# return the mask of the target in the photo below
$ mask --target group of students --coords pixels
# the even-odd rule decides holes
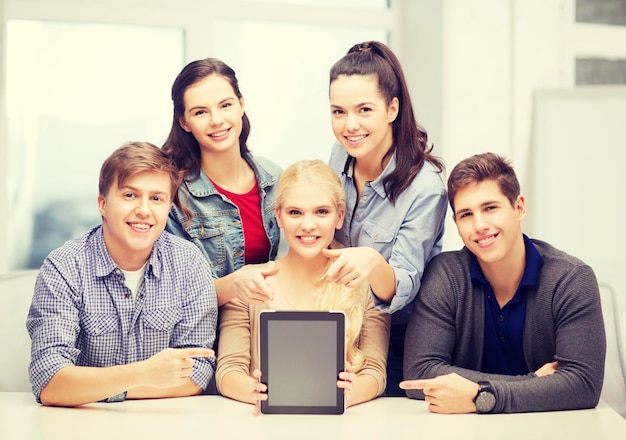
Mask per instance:
[[[587,408],[597,405],[603,381],[605,344],[598,286],[592,269],[579,260],[521,233],[526,204],[513,169],[505,159],[492,153],[477,154],[457,164],[444,185],[444,163],[432,154],[425,130],[417,123],[400,62],[386,45],[373,41],[355,45],[331,67],[329,91],[332,129],[336,138],[328,165],[318,160],[302,160],[285,169],[252,154],[246,143],[251,128],[234,70],[215,58],[194,61],[183,68],[172,85],[173,115],[172,128],[162,148],[143,142],[127,143],[108,156],[100,171],[98,204],[103,223],[48,254],[40,270],[26,324],[33,343],[29,371],[35,399],[45,405],[74,406],[97,401],[186,396],[212,391],[253,405],[268,397],[256,345],[260,310],[343,310],[346,315],[347,368],[338,375],[337,386],[344,389],[347,407],[385,395],[425,399],[434,413],[492,413]],[[461,251],[441,252],[447,203],[465,247]],[[287,241],[286,252],[278,253],[280,239]]]

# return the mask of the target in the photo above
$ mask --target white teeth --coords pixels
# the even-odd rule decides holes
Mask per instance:
[[[311,242],[317,239],[317,237],[315,236],[302,236],[300,237],[302,241],[306,241]]]
[[[476,241],[480,244],[485,244],[494,240],[494,237],[492,236],[486,238]]]
[[[346,138],[351,142],[356,142],[365,138],[367,136],[365,135],[361,135],[357,136],[347,136]]]
[[[130,223],[131,227],[136,228],[134,229],[148,230],[150,227],[151,226],[147,224],[137,223]]]
[[[228,130],[224,130],[224,131],[216,133],[213,133],[208,136],[212,137],[220,137],[225,136],[228,132]]]

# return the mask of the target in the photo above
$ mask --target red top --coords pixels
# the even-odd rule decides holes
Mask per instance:
[[[246,264],[253,263],[262,263],[267,262],[270,249],[270,243],[268,237],[264,228],[261,209],[261,201],[258,189],[257,181],[247,193],[241,194],[237,194],[224,189],[213,183],[218,192],[226,196],[238,207],[242,224],[244,236],[244,259]]]

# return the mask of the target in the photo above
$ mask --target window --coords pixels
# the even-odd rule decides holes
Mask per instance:
[[[8,24],[7,50],[8,184],[8,236],[10,268],[38,268],[49,251],[101,222],[97,207],[98,175],[102,161],[117,147],[128,141],[147,141],[160,146],[167,134],[171,118],[169,91],[172,79],[183,64],[183,34],[180,29],[26,20],[11,20]]]
[[[574,45],[575,67],[575,85],[616,84],[626,84],[626,46],[621,42],[626,41],[626,0],[575,0]]]
[[[604,84],[626,84],[626,59],[617,59],[617,60],[598,58],[576,58],[576,85]]]
[[[583,23],[591,23],[617,25],[626,26],[626,1],[622,0],[576,0],[576,22]]]

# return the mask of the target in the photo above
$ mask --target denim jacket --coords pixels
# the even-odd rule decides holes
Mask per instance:
[[[203,253],[209,262],[214,277],[219,278],[231,273],[244,266],[244,234],[239,211],[236,205],[225,196],[219,193],[205,173],[201,171],[195,180],[184,180],[178,194],[181,201],[192,213],[191,220],[187,226],[188,217],[174,204],[168,219],[166,229],[173,234],[193,242]],[[244,157],[252,168],[257,178],[262,207],[263,224],[270,243],[268,261],[275,259],[279,244],[280,230],[275,219],[275,209],[276,187],[282,170],[279,166],[264,158],[248,156]]]

